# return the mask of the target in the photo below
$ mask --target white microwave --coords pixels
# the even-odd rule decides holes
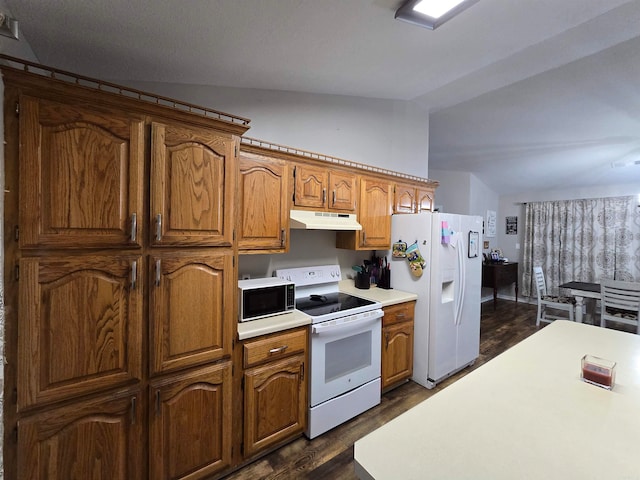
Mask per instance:
[[[286,313],[295,309],[295,284],[276,277],[270,277],[268,278],[262,278],[243,280],[238,281],[239,301],[239,322],[243,322]]]

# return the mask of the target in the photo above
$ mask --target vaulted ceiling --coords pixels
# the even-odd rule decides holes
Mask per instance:
[[[640,1],[604,0],[482,0],[434,32],[393,19],[401,0],[55,0],[0,0],[19,21],[22,36],[41,63],[90,76],[118,81],[157,81],[345,95],[421,102],[431,113],[429,168],[473,172],[500,193],[565,186],[637,182],[640,187],[640,165],[612,168],[610,164],[632,162],[640,148],[640,25]]]

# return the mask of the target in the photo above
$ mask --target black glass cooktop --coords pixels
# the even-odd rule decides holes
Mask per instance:
[[[312,295],[308,297],[300,298],[296,300],[296,309],[297,309],[311,316],[319,316],[331,313],[345,311],[359,307],[375,304],[375,302],[343,293],[337,292],[320,295]]]

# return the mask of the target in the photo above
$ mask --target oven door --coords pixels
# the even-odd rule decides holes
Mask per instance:
[[[382,310],[378,309],[311,325],[311,389],[310,402],[312,407],[338,396],[380,377],[381,367],[381,326]]]

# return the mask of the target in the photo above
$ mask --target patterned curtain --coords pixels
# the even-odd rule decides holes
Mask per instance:
[[[525,229],[522,292],[524,296],[536,295],[532,277],[533,266],[542,266],[549,293],[558,294],[558,285],[570,281],[598,282],[602,277],[626,281],[640,281],[640,208],[637,197],[629,196],[593,199],[539,202],[527,203],[525,210]]]

